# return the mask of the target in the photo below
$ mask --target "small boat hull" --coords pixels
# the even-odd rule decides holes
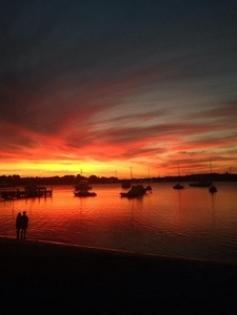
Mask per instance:
[[[147,190],[141,185],[133,185],[131,189],[127,192],[121,192],[120,195],[121,197],[132,198],[139,198],[143,197],[146,193]]]
[[[173,186],[173,189],[180,190],[184,189],[184,186],[180,184],[177,184]]]
[[[209,188],[209,192],[212,193],[212,194],[217,192],[217,188],[213,185]]]
[[[86,191],[88,192],[79,191],[77,192],[76,192],[73,194],[77,197],[94,197],[98,195],[94,192],[92,192]]]

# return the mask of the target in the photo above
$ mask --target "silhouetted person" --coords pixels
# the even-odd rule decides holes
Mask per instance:
[[[16,236],[18,240],[20,237],[21,224],[22,216],[21,212],[20,211],[17,215],[16,220]]]
[[[28,222],[29,220],[27,214],[26,216],[26,211],[23,211],[23,215],[21,217],[21,239],[25,239],[26,237],[26,233],[28,226]]]

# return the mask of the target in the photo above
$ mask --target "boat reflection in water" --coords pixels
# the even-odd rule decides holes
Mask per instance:
[[[187,187],[185,183],[180,183],[186,186],[183,190],[173,190],[171,182],[152,182],[152,193],[147,192],[143,196],[136,198],[120,198],[120,192],[128,192],[121,190],[121,183],[111,184],[90,184],[98,195],[94,197],[74,197],[74,185],[53,185],[53,198],[39,198],[19,199],[12,201],[0,200],[0,208],[1,234],[11,237],[15,237],[15,218],[20,209],[24,209],[29,215],[31,223],[28,232],[28,239],[45,240],[69,243],[84,246],[106,248],[117,250],[125,250],[137,253],[150,253],[159,255],[203,259],[230,261],[237,263],[236,247],[237,239],[237,213],[236,209],[237,199],[237,182],[230,183],[214,181],[214,185],[218,188],[218,192],[214,194],[209,193],[208,189]],[[145,182],[144,187],[150,184]]]

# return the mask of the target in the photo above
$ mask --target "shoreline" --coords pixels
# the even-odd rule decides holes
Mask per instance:
[[[0,233],[0,247],[2,242],[6,242],[11,241],[19,243],[27,244],[45,246],[49,245],[50,246],[55,246],[61,248],[62,250],[67,248],[76,249],[79,251],[91,252],[101,254],[111,255],[147,259],[147,260],[151,259],[159,261],[161,260],[186,262],[189,263],[205,264],[222,265],[237,267],[237,262],[232,261],[216,260],[200,258],[189,257],[179,256],[171,256],[158,254],[133,252],[133,251],[108,248],[100,247],[96,247],[58,241],[40,239],[28,238],[25,240],[17,240],[15,237],[2,235]]]
[[[101,249],[72,246],[31,241],[19,241],[12,239],[0,238],[0,293],[3,303],[3,308],[8,309],[16,303],[21,303],[22,299],[27,299],[27,305],[37,305],[37,310],[59,311],[63,310],[69,313],[78,312],[82,314],[177,314],[222,314],[229,314],[230,310],[236,305],[237,266],[228,264],[146,255],[141,255]]]

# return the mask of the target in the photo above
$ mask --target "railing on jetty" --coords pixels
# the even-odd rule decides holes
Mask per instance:
[[[27,198],[37,198],[44,197],[44,198],[53,196],[52,195],[52,190],[47,188],[43,186],[27,186],[23,189],[8,190],[4,190],[0,191],[0,197],[5,200],[11,200]]]

